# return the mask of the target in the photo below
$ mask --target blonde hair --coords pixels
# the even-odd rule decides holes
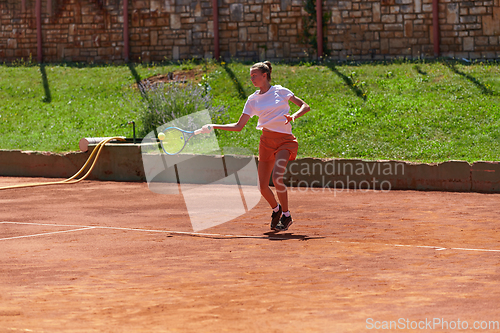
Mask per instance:
[[[254,64],[251,68],[252,69],[259,69],[262,73],[266,73],[268,81],[271,81],[272,66],[270,62],[268,61],[264,61],[266,62],[259,62]]]

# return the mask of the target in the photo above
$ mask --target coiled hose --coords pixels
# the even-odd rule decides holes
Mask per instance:
[[[100,154],[103,147],[109,142],[114,140],[125,141],[124,137],[110,137],[112,138],[107,138],[98,143],[87,160],[83,166],[76,174],[69,178],[65,180],[53,182],[36,183],[26,184],[21,184],[3,187],[0,187],[0,190],[5,190],[10,189],[32,187],[63,184],[74,184],[79,182],[87,178],[90,174],[95,166]],[[81,175],[92,160],[93,159],[92,164],[87,172],[82,178],[76,179],[79,175]]]

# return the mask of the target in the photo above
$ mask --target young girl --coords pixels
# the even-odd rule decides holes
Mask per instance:
[[[258,116],[257,129],[262,130],[259,146],[259,161],[258,168],[259,190],[273,210],[270,227],[276,231],[285,231],[292,225],[293,221],[289,209],[287,187],[283,182],[283,178],[288,161],[296,158],[298,147],[297,139],[292,133],[291,123],[309,111],[310,107],[304,101],[297,97],[289,90],[279,85],[271,85],[271,79],[272,67],[270,61],[255,63],[250,69],[250,78],[255,87],[260,88],[248,97],[242,113],[237,123],[223,125],[209,124],[202,127],[204,133],[210,132],[213,128],[230,131],[241,131],[251,117]],[[271,173],[280,205],[277,201],[269,185]],[[290,110],[289,101],[297,105],[300,109],[292,115],[288,114]]]

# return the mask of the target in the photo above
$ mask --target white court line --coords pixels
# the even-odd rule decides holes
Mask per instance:
[[[283,237],[261,236],[234,235],[228,234],[215,234],[207,233],[187,232],[163,230],[116,227],[91,226],[71,225],[48,224],[38,223],[10,222],[5,221],[0,223],[1,224],[37,225],[42,226],[65,227],[80,227],[82,228],[72,230],[49,233],[46,234],[51,234],[92,229],[122,230],[125,231],[135,231],[156,233],[179,234],[184,235],[217,237],[234,238],[268,239],[273,239],[282,240],[287,238]],[[341,243],[362,244],[371,244],[382,245],[392,247],[399,247],[422,248],[433,249],[437,251],[450,250],[468,251],[489,252],[500,252],[500,249],[488,249],[466,248],[447,248],[439,246],[414,245],[396,244],[365,243],[363,242],[350,241],[346,242],[336,240],[331,242]],[[4,238],[7,239],[11,239],[28,237],[32,237],[45,234],[39,234],[37,235],[21,236],[10,238]]]
[[[500,250],[490,249],[481,249],[465,248],[451,248],[454,250],[472,251],[481,251],[496,252],[500,252]]]
[[[0,238],[0,241],[7,240],[17,239],[34,237],[50,235],[64,233],[79,231],[94,229],[96,228],[92,227],[86,227],[84,228],[76,229],[61,231],[44,233],[27,235],[22,236],[18,236],[5,238]]]
[[[437,246],[414,245],[403,244],[379,244],[381,245],[388,246],[401,247],[422,248],[433,249],[437,251],[450,250],[472,251],[487,252],[500,252],[500,250],[494,249],[486,249],[464,248],[448,248]],[[350,241],[351,242],[333,241],[334,242],[341,243],[362,244],[378,244],[376,243],[369,243]]]
[[[448,249],[447,248],[436,246],[432,246],[416,245],[412,245],[394,244],[385,244],[383,245],[389,246],[406,247],[426,248],[435,249],[436,251],[440,251]],[[500,251],[499,249],[498,251]]]
[[[135,228],[115,227],[91,226],[72,225],[52,224],[34,223],[12,222],[5,222],[0,222],[0,224],[11,224],[34,225],[42,226],[65,227],[82,227],[84,228],[79,230],[94,229],[102,229],[115,230],[132,231],[136,231],[158,233],[179,234],[183,235],[204,236],[216,237],[237,238],[242,238],[265,239],[285,239],[282,237],[255,236],[241,235],[221,234],[201,233],[192,232],[172,231],[166,230],[144,229]]]

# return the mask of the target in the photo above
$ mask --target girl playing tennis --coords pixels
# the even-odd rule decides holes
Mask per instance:
[[[260,88],[249,96],[244,107],[243,112],[237,123],[220,125],[214,124],[203,125],[202,132],[209,133],[213,128],[230,131],[241,131],[251,117],[258,116],[257,129],[262,130],[259,146],[259,160],[258,169],[259,189],[262,195],[270,205],[273,210],[270,228],[276,231],[285,231],[292,225],[293,221],[289,209],[287,187],[283,182],[283,178],[288,161],[296,158],[298,147],[297,139],[292,133],[291,122],[310,111],[309,105],[293,94],[290,90],[279,85],[270,85],[272,68],[270,61],[255,63],[250,69],[250,78],[255,87]],[[271,174],[279,202],[279,204],[268,184]],[[289,101],[297,105],[300,109],[292,115],[289,114],[290,110]]]

